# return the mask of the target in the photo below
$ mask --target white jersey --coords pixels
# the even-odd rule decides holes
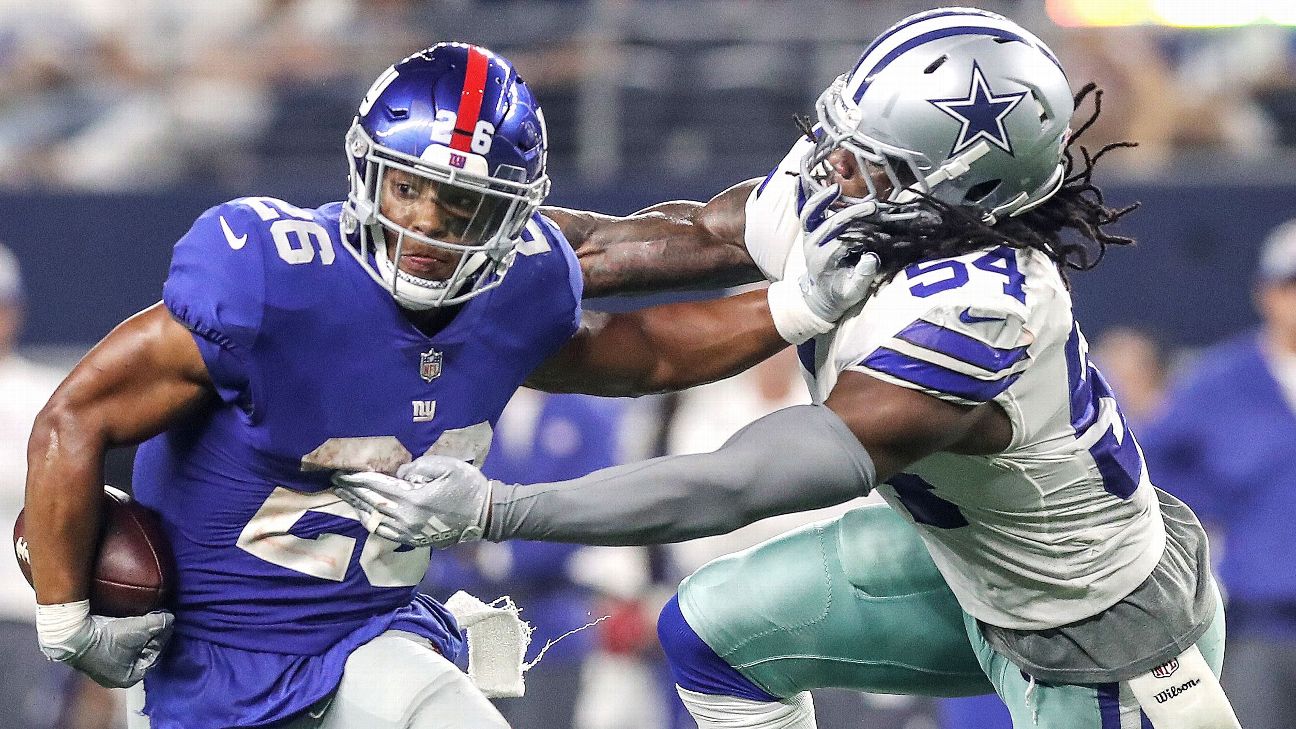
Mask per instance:
[[[1166,538],[1158,503],[1139,450],[1104,379],[1087,360],[1087,346],[1073,318],[1071,298],[1055,265],[1041,252],[997,246],[960,256],[923,262],[906,268],[845,317],[836,329],[798,347],[814,401],[824,402],[844,370],[852,370],[962,406],[996,402],[1011,420],[1013,436],[1008,449],[991,457],[936,453],[915,463],[877,488],[891,506],[913,522],[962,607],[977,619],[1006,628],[1036,630],[1064,625],[1098,614],[1130,593],[1147,578],[1162,556]],[[805,143],[799,143],[747,202],[747,247],[771,281],[798,274],[805,269],[799,239],[797,179],[784,172],[796,170]]]

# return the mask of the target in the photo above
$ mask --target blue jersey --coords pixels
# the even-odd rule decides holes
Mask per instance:
[[[207,210],[176,246],[163,298],[168,311],[192,331],[220,401],[139,448],[134,484],[137,499],[159,513],[174,549],[178,571],[176,639],[145,682],[153,729],[260,726],[289,717],[335,689],[347,654],[389,627],[420,633],[452,660],[463,647],[456,625],[440,605],[414,592],[428,565],[429,553],[370,535],[355,512],[331,493],[329,478],[334,468],[390,470],[397,463],[433,450],[482,458],[502,408],[527,375],[571,337],[580,319],[581,278],[575,256],[557,228],[538,216],[529,223],[514,264],[500,286],[467,302],[441,331],[429,337],[411,324],[390,294],[363,271],[339,231],[340,203],[306,211],[269,198],[245,198]]]

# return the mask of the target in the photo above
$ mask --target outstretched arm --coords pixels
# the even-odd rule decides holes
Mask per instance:
[[[744,238],[746,201],[759,179],[738,184],[705,203],[678,201],[663,203],[624,217],[552,207],[541,212],[557,224],[578,255],[585,281],[585,296],[593,297],[685,289],[714,289],[761,280],[761,274],[746,249]]]
[[[819,220],[819,211],[825,210],[838,198],[835,186],[809,199],[803,212],[805,271],[801,276],[772,283],[768,289],[721,299],[661,306],[622,314],[587,314],[575,336],[553,357],[534,372],[526,384],[551,392],[577,392],[601,395],[633,395],[682,389],[731,376],[774,354],[789,343],[799,344],[815,335],[827,332],[844,312],[866,297],[879,264],[875,254],[856,252],[849,241],[838,239],[845,227]]]
[[[824,406],[796,406],[754,421],[714,452],[661,458],[597,471],[583,477],[562,482],[515,485],[491,482],[472,465],[441,456],[424,456],[401,468],[396,478],[376,473],[334,478],[340,495],[361,510],[382,517],[369,520],[377,534],[410,544],[443,546],[456,541],[521,539],[614,545],[665,543],[727,532],[765,517],[831,505],[864,494],[911,463],[937,451],[984,454],[1002,451],[1011,439],[1011,425],[996,404],[962,407],[855,372],[847,371]]]
[[[607,396],[627,396],[679,390],[732,376],[773,355],[788,345],[773,323],[765,290],[714,300],[665,305],[628,313],[611,314],[586,312],[579,331],[560,352],[536,369],[524,384],[548,392],[575,392]]]
[[[513,538],[614,545],[660,543],[728,532],[764,517],[829,506],[863,494],[916,461],[934,452],[992,453],[1005,448],[1012,435],[1005,415],[992,403],[973,408],[957,405],[856,372],[846,371],[824,406],[800,406],[780,411],[751,423],[715,452],[663,458],[601,470],[577,479],[557,483],[522,485],[492,484],[484,538],[497,541]]]

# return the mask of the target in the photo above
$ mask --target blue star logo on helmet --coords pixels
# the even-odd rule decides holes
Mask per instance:
[[[958,136],[950,151],[951,157],[973,145],[977,140],[985,140],[1013,155],[1012,145],[1004,125],[1004,120],[1028,93],[1020,92],[996,95],[990,87],[979,65],[974,61],[968,95],[964,98],[938,99],[928,101],[951,117],[960,122],[961,126]]]

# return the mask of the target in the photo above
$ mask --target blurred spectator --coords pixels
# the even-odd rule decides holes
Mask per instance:
[[[1089,28],[1069,29],[1061,35],[1055,47],[1076,87],[1092,80],[1104,91],[1102,115],[1083,137],[1086,146],[1093,152],[1105,144],[1126,141],[1138,142],[1139,149],[1121,156],[1121,164],[1145,171],[1152,171],[1167,163],[1181,115],[1181,97],[1174,92],[1171,68],[1156,41],[1155,29],[1143,27],[1093,29]],[[1081,110],[1072,126],[1077,129],[1090,112],[1088,108]]]
[[[239,177],[255,163],[256,143],[281,116],[295,120],[298,132],[318,126],[321,114],[302,105],[303,94],[329,84],[351,101],[343,111],[322,116],[335,123],[328,150],[334,154],[349,119],[360,78],[375,75],[373,44],[348,44],[351,32],[364,31],[383,39],[383,58],[393,46],[413,48],[417,42],[400,11],[410,0],[225,0],[218,2],[151,0],[118,4],[79,0],[42,7],[7,8],[13,0],[0,0],[0,69],[5,71],[0,89],[0,179],[13,186],[49,182],[65,187],[99,190],[146,189],[198,176],[207,181]],[[274,137],[282,144],[298,144],[298,137],[283,133]],[[277,89],[291,90],[276,101]],[[356,16],[365,4],[364,24]]]
[[[450,36],[509,50],[549,111],[554,170],[576,170],[588,183],[635,171],[687,179],[716,168],[756,174],[786,150],[792,113],[806,111],[826,80],[850,65],[874,33],[923,3],[870,3],[862,14],[857,2],[715,2],[706,4],[636,0],[598,3],[482,0],[137,0],[133,2],[0,0],[0,185],[27,187],[48,185],[97,190],[154,189],[198,179],[244,190],[250,177],[293,183],[339,173],[337,145],[354,111],[354,98],[395,53],[406,53]],[[1291,29],[1269,24],[1227,29],[1111,28],[1062,29],[1031,22],[1054,43],[1076,83],[1095,80],[1109,93],[1106,113],[1089,134],[1090,146],[1129,138],[1142,147],[1114,162],[1139,172],[1159,171],[1180,150],[1205,148],[1260,159],[1278,144],[1296,145],[1296,52]],[[1034,22],[1043,16],[1031,4],[1001,0],[974,4]]]
[[[587,657],[582,668],[581,687],[572,729],[666,729],[670,724],[671,705],[679,703],[665,674],[663,657],[655,632],[656,615],[671,593],[655,581],[650,549],[593,547],[580,552],[575,565],[582,580],[597,587],[602,596],[596,604],[595,615],[605,619],[597,625],[597,646]]]
[[[34,363],[16,354],[14,350],[22,324],[24,295],[16,256],[0,245],[0,530],[8,540],[24,498],[26,467],[26,446],[34,419],[62,378],[63,372]],[[0,729],[37,729],[50,726],[56,719],[60,704],[58,684],[69,672],[56,670],[38,650],[35,626],[35,597],[20,573],[17,562],[11,555],[0,559],[0,651],[4,655],[0,672]]]
[[[1266,154],[1283,139],[1282,119],[1269,104],[1265,95],[1293,88],[1289,65],[1292,59],[1291,30],[1277,25],[1257,24],[1239,28],[1182,31],[1174,35],[1171,45],[1176,78],[1175,94],[1182,102],[1181,122],[1177,128],[1176,141],[1182,146],[1224,146],[1230,153],[1254,159]]]
[[[1111,385],[1121,405],[1122,412],[1136,433],[1141,432],[1141,426],[1156,421],[1163,407],[1168,374],[1168,364],[1164,348],[1151,334],[1133,327],[1113,327],[1103,332],[1092,345],[1090,355]]]
[[[574,545],[517,541],[498,544],[486,542],[463,546],[438,555],[423,586],[442,600],[455,590],[464,589],[488,600],[507,594],[522,608],[522,617],[534,626],[530,659],[550,641],[593,622],[596,591],[589,584],[594,570],[583,556],[585,548]],[[622,405],[620,401],[578,396],[555,396],[521,388],[514,396],[497,424],[492,446],[482,470],[492,478],[510,482],[559,481],[619,463],[619,436]],[[596,631],[586,630],[568,635],[550,649],[534,670],[526,672],[526,694],[523,698],[498,700],[497,706],[514,727],[573,727],[574,709],[581,686],[581,666],[596,643]]]
[[[1296,571],[1296,547],[1290,517],[1296,510],[1296,346],[1296,220],[1275,228],[1263,246],[1255,298],[1263,322],[1259,329],[1205,351],[1194,370],[1172,389],[1163,419],[1141,436],[1150,472],[1158,485],[1181,496],[1217,536],[1212,542],[1228,610],[1228,641],[1222,681],[1244,726],[1250,729],[1289,729],[1296,724]]]

